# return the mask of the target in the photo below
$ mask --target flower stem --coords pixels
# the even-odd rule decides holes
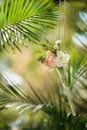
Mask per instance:
[[[56,71],[62,84],[63,88],[65,91],[67,98],[69,104],[71,109],[72,115],[75,116],[76,114],[74,105],[72,99],[70,91],[66,85],[64,83],[62,79],[61,73],[60,72],[58,68],[56,68]]]

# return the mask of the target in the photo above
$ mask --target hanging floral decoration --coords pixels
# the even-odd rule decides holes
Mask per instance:
[[[53,45],[53,49],[56,51],[53,52],[50,50],[49,49],[46,53],[46,57],[42,58],[42,56],[38,58],[39,60],[40,61],[45,65],[49,67],[50,68],[57,68],[55,67],[61,68],[67,66],[68,63],[70,58],[70,55],[65,52],[62,51],[60,47],[61,42],[59,39],[57,42],[56,40],[54,47]]]
[[[38,58],[38,62],[39,61],[49,68],[56,69],[56,71],[60,80],[61,83],[63,87],[63,89],[65,92],[69,105],[70,106],[72,115],[76,115],[76,114],[74,106],[72,99],[72,97],[69,89],[68,88],[66,83],[68,82],[64,80],[68,80],[65,78],[66,73],[65,75],[65,68],[66,70],[70,59],[70,55],[68,53],[61,50],[61,42],[62,41],[58,40],[54,43],[56,44],[52,47],[51,45],[50,48],[48,43],[47,49],[48,49],[45,56],[41,56]],[[46,49],[46,46],[45,47]]]

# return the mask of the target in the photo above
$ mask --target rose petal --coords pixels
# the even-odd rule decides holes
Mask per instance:
[[[55,63],[57,67],[63,67],[67,65],[69,61],[70,57],[68,54],[61,51],[57,51],[57,57],[55,59]]]

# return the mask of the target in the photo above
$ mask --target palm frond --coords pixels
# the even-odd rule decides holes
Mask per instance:
[[[83,50],[84,53],[87,53],[87,42],[86,41],[87,41],[87,12],[86,11],[80,11],[78,15],[79,16],[79,18],[77,22],[77,28],[79,29],[78,30],[75,34],[74,34],[72,39],[73,39],[74,43],[76,43],[81,48],[81,50]],[[79,22],[78,22],[79,21]]]
[[[24,86],[17,84],[11,80],[12,76],[11,76],[7,78],[6,79],[7,75],[5,74],[6,70],[3,74],[3,72],[0,72],[0,105],[1,109],[4,108],[15,107],[15,110],[19,110],[20,112],[21,113],[22,113],[30,109],[31,107],[32,109],[32,113],[34,113],[41,109],[42,110],[48,113],[50,112],[50,109],[55,108],[53,107],[59,104],[61,104],[62,106],[62,102],[64,97],[61,97],[60,92],[60,88],[58,87],[58,83],[56,82],[51,82],[52,80],[50,81],[48,77],[48,79],[49,83],[46,83],[44,84],[45,88],[44,86],[46,93],[45,95],[43,91],[42,91],[39,93],[37,92],[41,90],[39,90],[34,88],[34,86],[33,86],[29,83],[28,82],[29,87],[27,88],[24,87]],[[10,80],[11,82],[11,83],[7,81]],[[63,106],[64,106],[64,102],[63,101]],[[53,94],[54,91],[54,96]],[[46,110],[49,109],[48,111]],[[54,86],[55,84],[55,88]],[[50,89],[49,87],[50,85]]]
[[[46,80],[49,82],[45,82],[45,93],[43,93],[43,91],[36,89],[29,83],[29,88],[25,88],[25,87],[21,85],[16,84],[15,85],[13,81],[11,85],[9,85],[7,80],[4,78],[3,74],[0,73],[0,106],[1,110],[4,109],[11,108],[11,110],[13,110],[17,112],[19,112],[19,114],[22,114],[29,111],[30,109],[32,115],[36,115],[37,112],[41,110],[46,114],[49,116],[46,118],[45,118],[49,124],[48,124],[49,126],[46,125],[46,127],[51,129],[54,130],[61,129],[59,130],[65,129],[63,130],[69,129],[73,130],[73,129],[77,130],[77,129],[81,130],[85,128],[85,126],[86,122],[83,122],[83,118],[82,120],[78,115],[74,116],[71,114],[68,115],[69,108],[67,103],[65,101],[65,96],[64,98],[62,94],[61,96],[61,91],[59,85],[57,84],[59,83],[52,80],[47,80],[50,79],[46,77]],[[43,128],[41,129],[44,129],[44,125]]]
[[[86,112],[87,110],[86,104],[87,102],[87,95],[86,97],[87,89],[87,65],[86,61],[87,61],[86,57],[84,57],[79,54],[77,55],[78,54],[74,55],[77,57],[72,58],[72,61],[71,59],[70,64],[68,70],[68,77],[67,75],[68,79],[67,78],[68,82],[68,83],[70,87],[72,96],[74,101],[74,103],[77,107],[78,111]]]
[[[13,49],[15,47],[20,50],[20,49],[19,45],[22,44],[26,46],[26,41],[29,41],[34,43],[38,43],[40,38],[40,35],[45,32],[47,31],[44,31],[48,28],[54,28],[55,24],[55,22],[57,19],[58,15],[57,8],[53,5],[52,1],[48,0],[47,1],[41,0],[14,0],[16,1],[12,0],[10,1],[8,0],[3,0],[1,10],[1,12],[0,12],[2,15],[3,16],[0,21],[0,46],[5,49],[9,46]]]
[[[76,83],[76,81],[77,83],[82,76],[83,78],[83,75],[87,73],[87,66],[86,62],[87,58],[79,54],[75,53],[76,57],[72,57],[72,59],[70,61],[68,68],[68,74],[67,72],[66,76],[68,87],[69,85],[72,89],[73,87]]]

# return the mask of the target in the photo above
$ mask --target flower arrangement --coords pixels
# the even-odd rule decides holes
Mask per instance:
[[[52,69],[56,69],[56,71],[61,82],[63,89],[64,90],[67,97],[67,99],[71,109],[72,115],[76,115],[76,114],[73,102],[72,103],[72,99],[70,91],[68,88],[66,83],[68,82],[66,81],[65,80],[65,71],[67,68],[69,62],[70,56],[68,53],[64,52],[61,50],[61,45],[60,47],[61,41],[59,40],[58,39],[55,43],[55,44],[51,50],[47,50],[46,55],[45,57],[41,56],[37,59],[40,61],[49,68]]]
[[[65,51],[64,53],[60,48],[60,45],[61,41],[60,40],[56,41],[54,47],[52,48],[56,50],[53,52],[50,50],[47,51],[46,56],[47,57],[41,58],[42,56],[38,58],[41,62],[50,68],[57,68],[55,67],[61,68],[66,67],[68,63],[70,58],[69,53],[68,55]]]

